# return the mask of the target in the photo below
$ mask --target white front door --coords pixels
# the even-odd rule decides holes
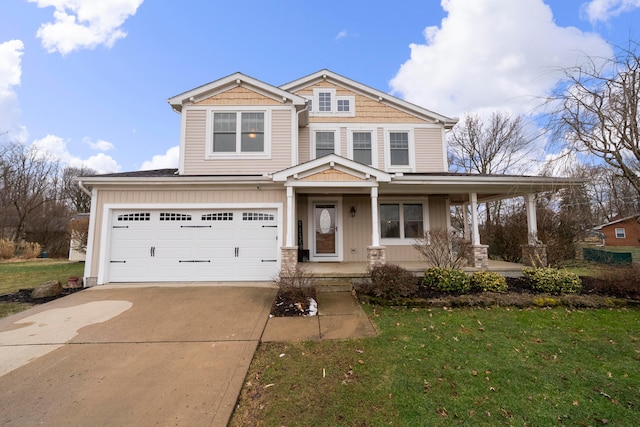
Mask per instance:
[[[342,257],[341,244],[342,238],[340,204],[338,200],[319,200],[312,203],[311,222],[312,226],[311,238],[312,246],[311,261],[341,261]]]

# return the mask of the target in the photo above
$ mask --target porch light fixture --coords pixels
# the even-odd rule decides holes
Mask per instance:
[[[351,206],[350,211],[351,217],[355,217],[356,213],[356,209],[355,206]]]

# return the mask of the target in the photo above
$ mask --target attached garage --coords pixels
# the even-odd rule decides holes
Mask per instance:
[[[105,282],[161,282],[224,281],[263,281],[273,279],[279,270],[279,234],[278,209],[252,208],[237,209],[111,209],[108,216],[108,240],[104,260]]]

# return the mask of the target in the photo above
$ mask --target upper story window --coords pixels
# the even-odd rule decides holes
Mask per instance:
[[[625,228],[615,228],[615,237],[623,239],[627,237],[626,236]]]
[[[349,147],[348,155],[352,160],[370,166],[376,167],[377,161],[375,142],[375,134],[373,130],[359,129],[354,129],[349,131]]]
[[[212,117],[211,136],[209,152],[211,156],[226,156],[263,155],[268,154],[267,133],[266,131],[267,115],[265,111],[212,111]]]
[[[213,153],[234,153],[257,152],[264,152],[264,112],[214,112],[213,141]]]
[[[391,172],[413,172],[415,168],[415,150],[413,138],[413,133],[411,130],[387,129],[385,133],[385,165],[387,170]]]
[[[316,158],[324,156],[335,153],[335,132],[329,131],[316,131],[315,134],[315,146]]]
[[[355,97],[352,95],[337,95],[335,88],[314,88],[312,96],[309,96],[309,101],[308,106],[311,116],[336,116],[351,117],[355,116]]]

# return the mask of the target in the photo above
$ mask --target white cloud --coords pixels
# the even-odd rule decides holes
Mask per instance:
[[[21,81],[22,69],[21,58],[23,54],[24,45],[21,40],[10,40],[0,44],[0,138],[10,138],[16,140],[22,140],[26,135],[26,130],[18,124],[20,112],[17,95],[14,88],[20,85]]]
[[[111,0],[107,1],[85,0],[28,0],[41,8],[54,6],[54,22],[46,23],[40,26],[37,35],[42,41],[44,48],[49,52],[58,52],[64,55],[78,49],[93,49],[99,45],[103,45],[110,48],[119,39],[124,38],[127,34],[120,28],[128,18],[136,13],[137,8],[142,4],[143,0]]]
[[[99,153],[86,159],[82,159],[71,154],[68,150],[65,140],[59,136],[53,135],[48,135],[41,139],[35,140],[31,145],[40,152],[47,155],[60,162],[62,166],[80,167],[85,166],[93,169],[100,173],[120,172],[121,166],[111,157],[103,153]]]
[[[455,116],[470,111],[504,109],[517,114],[527,113],[540,101],[535,98],[546,95],[558,81],[560,68],[578,64],[585,54],[606,57],[611,56],[611,48],[598,34],[583,32],[573,27],[560,27],[555,24],[551,9],[540,0],[476,0],[472,2],[465,0],[441,0],[442,7],[448,14],[439,27],[427,27],[424,32],[426,44],[410,44],[411,55],[390,82],[393,92],[407,100],[446,115]]]
[[[638,8],[640,8],[640,0],[594,0],[583,4],[581,10],[584,15],[586,15],[587,19],[592,23],[599,21],[607,21],[611,18]]]
[[[113,149],[114,145],[111,143],[107,141],[98,139],[100,140],[93,141],[90,137],[86,137],[82,140],[94,150],[96,151],[105,152]]]
[[[179,146],[175,146],[168,149],[165,154],[161,155],[154,155],[151,160],[144,162],[140,168],[140,170],[149,170],[169,168],[177,168],[179,163]]]
[[[343,38],[347,37],[348,33],[347,30],[342,30],[336,35],[335,40],[339,40]]]

